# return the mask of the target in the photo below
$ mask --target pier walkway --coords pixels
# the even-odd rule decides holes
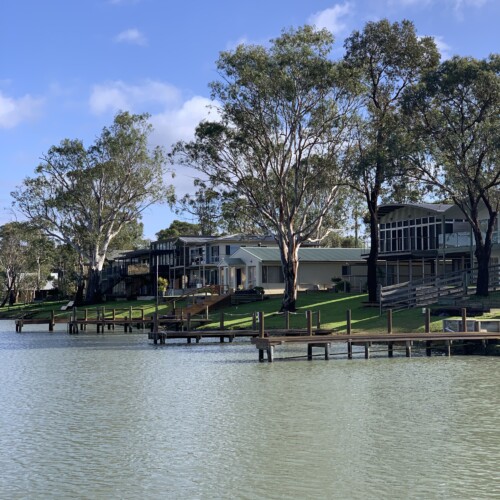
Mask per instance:
[[[500,332],[438,332],[434,333],[370,334],[340,335],[333,334],[323,335],[283,336],[269,336],[252,338],[252,342],[259,351],[259,361],[264,361],[264,355],[267,354],[267,360],[272,363],[274,359],[274,350],[276,346],[295,344],[307,345],[307,357],[310,361],[313,357],[313,348],[321,348],[324,352],[324,358],[329,360],[331,344],[345,344],[348,359],[352,359],[353,355],[352,346],[364,346],[364,359],[369,359],[372,345],[383,345],[387,346],[388,357],[392,357],[395,349],[401,348],[405,350],[407,357],[411,357],[413,348],[420,347],[425,348],[427,356],[431,356],[433,350],[444,351],[450,357],[452,342],[477,343],[485,345],[490,341],[500,341]]]

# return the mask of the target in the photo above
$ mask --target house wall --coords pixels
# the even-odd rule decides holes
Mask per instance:
[[[283,293],[284,287],[284,281],[270,281],[270,277],[276,276],[277,269],[281,270],[281,263],[277,261],[260,261],[253,255],[241,248],[232,256],[241,260],[241,266],[222,267],[220,273],[223,280],[227,280],[227,286],[231,289],[243,288],[244,289],[259,286],[263,287],[266,293]],[[349,263],[343,262],[303,262],[299,264],[298,279],[298,290],[317,289],[326,289],[332,287],[332,278],[341,278],[350,282],[353,290],[360,291],[364,288],[366,281],[366,264],[362,262]],[[343,275],[343,271],[348,271],[347,275]],[[266,276],[267,280],[263,281]]]

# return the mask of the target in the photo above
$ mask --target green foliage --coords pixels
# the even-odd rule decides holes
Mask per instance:
[[[201,235],[200,227],[198,224],[194,224],[183,221],[177,220],[173,220],[168,228],[160,230],[156,234],[157,240],[165,240],[172,237],[185,236],[189,235],[193,236],[197,236]]]
[[[423,153],[413,158],[421,176],[439,190],[440,195],[451,199],[460,209],[471,225],[474,234],[476,247],[475,253],[480,271],[478,275],[476,294],[488,295],[488,263],[490,259],[493,233],[495,229],[500,208],[500,171],[499,167],[500,151],[500,56],[494,55],[485,61],[466,57],[455,57],[442,63],[439,68],[427,74],[420,83],[407,90],[405,94],[405,111],[407,115],[407,127],[412,129],[415,141],[421,145]],[[482,227],[479,211],[484,207],[488,214],[487,227]]]
[[[191,214],[198,222],[199,230],[202,235],[216,235],[221,219],[221,206],[223,198],[221,192],[208,185],[199,179],[195,179],[194,184],[197,189],[194,195],[188,193],[177,202],[176,214]]]
[[[65,139],[57,146],[53,146],[42,158],[42,162],[36,169],[36,176],[25,180],[22,186],[12,193],[15,207],[36,227],[42,230],[48,235],[72,247],[88,267],[87,299],[91,300],[99,291],[99,276],[109,245],[125,226],[138,220],[142,211],[151,204],[167,200],[173,194],[171,189],[164,186],[165,160],[163,150],[158,147],[150,151],[148,145],[148,138],[152,131],[147,115],[133,115],[126,112],[117,114],[111,126],[105,127],[92,145],[86,149],[81,141]]]
[[[340,278],[332,278],[332,291],[337,292],[350,292],[350,283],[347,281],[345,281]]]
[[[369,225],[371,250],[368,260],[368,286],[370,301],[375,301],[377,288],[376,269],[378,254],[378,205],[384,197],[396,198],[400,200],[415,200],[423,192],[419,183],[410,181],[411,164],[405,160],[415,146],[410,136],[401,125],[401,109],[402,93],[406,87],[419,81],[423,74],[436,67],[439,61],[439,54],[433,40],[429,37],[418,37],[412,22],[404,20],[400,23],[391,23],[385,19],[377,22],[368,22],[362,32],[356,31],[346,39],[344,63],[353,78],[357,79],[362,90],[360,103],[361,107],[357,123],[354,129],[355,151],[351,159],[350,186],[361,193],[365,199]]]
[[[203,173],[210,184],[228,193],[237,193],[236,203],[261,231],[274,234],[279,244],[285,277],[284,309],[294,310],[296,297],[297,251],[302,242],[316,236],[325,216],[335,202],[338,189],[342,181],[344,163],[348,147],[348,131],[354,103],[349,80],[339,64],[333,63],[329,56],[333,46],[333,36],[327,31],[307,27],[286,31],[269,46],[241,45],[234,50],[221,53],[217,66],[221,78],[212,84],[212,97],[219,102],[220,122],[203,122],[197,127],[195,141],[176,145],[172,155],[173,161],[193,167]]]
[[[157,285],[158,287],[158,292],[163,293],[167,291],[169,283],[168,279],[167,279],[163,277],[158,277]]]

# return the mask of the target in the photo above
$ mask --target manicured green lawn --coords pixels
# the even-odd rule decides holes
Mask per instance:
[[[290,328],[306,328],[306,311],[311,310],[313,314],[313,328],[317,323],[317,312],[320,311],[321,328],[332,329],[341,332],[346,332],[346,316],[347,310],[351,310],[352,333],[361,332],[387,332],[387,314],[380,316],[378,307],[366,307],[364,303],[368,300],[366,295],[320,292],[299,293],[297,312],[290,314]],[[279,311],[281,304],[281,298],[277,297],[254,303],[224,308],[225,326],[235,328],[252,328],[252,312],[261,310],[264,314],[265,328],[284,328],[285,318]],[[424,331],[424,316],[421,309],[393,312],[393,332]],[[431,330],[438,331],[442,329],[442,318],[431,317]],[[214,317],[215,313],[210,316],[215,318],[214,323],[207,325],[206,328],[217,328],[220,321]]]

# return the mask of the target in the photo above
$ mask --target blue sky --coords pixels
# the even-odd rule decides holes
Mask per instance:
[[[217,78],[215,63],[221,50],[231,49],[240,43],[264,43],[280,34],[283,28],[296,27],[307,23],[329,28],[337,38],[334,56],[341,57],[343,41],[354,29],[362,29],[366,22],[387,17],[390,21],[413,20],[419,34],[434,36],[444,58],[457,54],[482,58],[500,50],[500,0],[355,0],[340,2],[321,0],[257,0],[249,1],[225,0],[2,0],[0,7],[0,224],[13,220],[10,193],[27,176],[32,175],[41,155],[64,138],[80,138],[88,146],[119,110],[150,113],[155,132],[151,142],[167,147],[177,140],[190,138],[197,123],[208,115],[209,82]],[[168,226],[175,217],[166,206],[150,207],[144,214],[145,236],[153,239],[157,231]],[[174,182],[180,195],[191,190],[193,173],[177,168]]]

